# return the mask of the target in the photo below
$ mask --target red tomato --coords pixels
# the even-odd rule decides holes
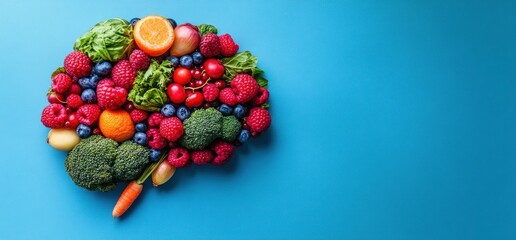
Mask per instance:
[[[186,97],[185,105],[190,108],[198,107],[202,105],[204,100],[202,93],[198,92],[196,92],[192,94],[187,98]]]
[[[167,94],[170,100],[174,103],[179,104],[183,103],[186,97],[186,94],[183,86],[179,84],[175,83],[171,84],[167,87]]]
[[[208,76],[212,78],[213,79],[217,79],[223,76],[225,70],[223,65],[219,60],[212,58],[210,58],[205,61],[203,65]]]
[[[176,68],[173,74],[173,78],[174,82],[182,85],[186,85],[191,80],[192,76],[192,75],[189,69],[182,67]]]

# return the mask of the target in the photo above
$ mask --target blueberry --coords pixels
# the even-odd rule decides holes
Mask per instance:
[[[194,52],[193,54],[192,52],[193,63],[196,65],[201,65],[203,62],[203,58],[201,53],[199,52]]]
[[[170,18],[167,18],[168,21],[172,24],[173,28],[176,28],[177,24],[175,20]]]
[[[83,77],[78,79],[78,83],[81,87],[83,89],[89,88],[89,85],[90,77]]]
[[[174,106],[171,104],[165,104],[161,109],[161,113],[166,117],[171,117],[175,114],[176,110]]]
[[[91,128],[88,126],[83,124],[79,124],[77,128],[76,127],[76,131],[79,137],[84,139],[90,136],[92,131],[91,132]]]
[[[193,64],[193,60],[191,56],[189,55],[185,55],[183,56],[179,59],[180,65],[186,68],[190,68],[192,65]]]
[[[112,67],[111,63],[107,61],[101,61],[97,63],[96,63],[93,69],[93,73],[99,76],[106,77],[104,76],[108,76],[111,71]]]
[[[147,130],[147,125],[144,123],[137,123],[135,126],[135,131],[138,132],[146,132]]]
[[[238,137],[238,141],[242,143],[245,143],[250,138],[250,134],[249,130],[243,129],[240,133]]]
[[[141,19],[139,18],[134,18],[130,20],[130,23],[133,28],[134,28],[134,26],[136,23],[137,22]]]
[[[89,103],[95,103],[96,101],[96,94],[94,90],[92,89],[85,89],[81,94],[81,98],[84,102]]]
[[[178,118],[183,121],[189,117],[190,115],[190,111],[187,107],[183,106],[182,106],[177,109],[177,113],[176,113]]]
[[[99,80],[100,82],[100,77],[97,75],[93,75],[91,76],[90,76],[88,85],[90,86],[89,88],[95,89],[97,87]]]
[[[154,149],[150,149],[150,153],[149,158],[151,161],[156,162],[159,160],[161,153],[161,151],[159,150]]]
[[[165,59],[173,63],[174,68],[177,68],[179,65],[179,59],[177,57],[173,56],[170,56]]]
[[[227,116],[232,114],[233,110],[231,107],[225,104],[221,104],[219,107],[219,111],[224,115]]]
[[[134,142],[140,145],[145,146],[147,143],[148,139],[146,134],[142,132],[138,132],[134,135],[133,140]]]
[[[238,118],[242,118],[244,117],[246,113],[246,109],[243,105],[239,104],[235,107],[234,111],[234,115]]]

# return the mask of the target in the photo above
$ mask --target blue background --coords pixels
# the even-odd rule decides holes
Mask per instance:
[[[0,41],[1,75],[0,99],[1,105],[2,192],[0,199],[0,239],[168,239],[516,239],[516,209],[516,1],[411,1],[405,0],[287,1],[38,1],[0,1],[1,37]],[[46,104],[45,93],[50,84],[49,75],[72,49],[72,43],[98,21],[114,17],[131,18],[155,13],[172,17],[179,22],[210,23],[218,27],[221,33],[230,32],[243,50],[250,50],[260,58],[259,66],[265,70],[270,83],[273,124],[269,132],[240,148],[231,163],[222,167],[194,167],[179,170],[170,183],[155,190],[148,182],[142,195],[123,219],[112,220],[111,211],[123,187],[108,193],[90,192],[75,186],[63,169],[64,153],[56,151],[45,143],[47,130],[39,121],[41,110]]]

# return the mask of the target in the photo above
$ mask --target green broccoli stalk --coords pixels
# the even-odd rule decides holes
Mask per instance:
[[[113,167],[113,171],[115,175],[118,180],[127,181],[133,180],[137,178],[145,167],[149,162],[149,151],[147,148],[135,143],[131,141],[126,141],[117,148],[117,155]]]
[[[233,142],[236,138],[240,132],[241,126],[241,124],[239,120],[234,116],[225,116],[227,117],[223,117],[222,126],[222,134],[221,139],[226,141],[229,142]]]
[[[193,150],[197,150],[206,148],[210,144],[216,139],[222,136],[222,121],[223,117],[220,112],[213,108],[209,108],[205,110],[202,109],[194,111],[191,116],[185,120],[183,124],[184,130],[184,134],[179,141],[180,144],[188,149]]]

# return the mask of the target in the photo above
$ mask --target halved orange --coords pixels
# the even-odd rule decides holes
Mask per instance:
[[[147,54],[151,56],[159,56],[163,54],[168,51],[172,45],[174,40],[174,30],[171,23],[165,18],[161,16],[154,15],[150,15],[139,20],[135,25],[133,30],[133,34],[135,41],[139,48]]]

